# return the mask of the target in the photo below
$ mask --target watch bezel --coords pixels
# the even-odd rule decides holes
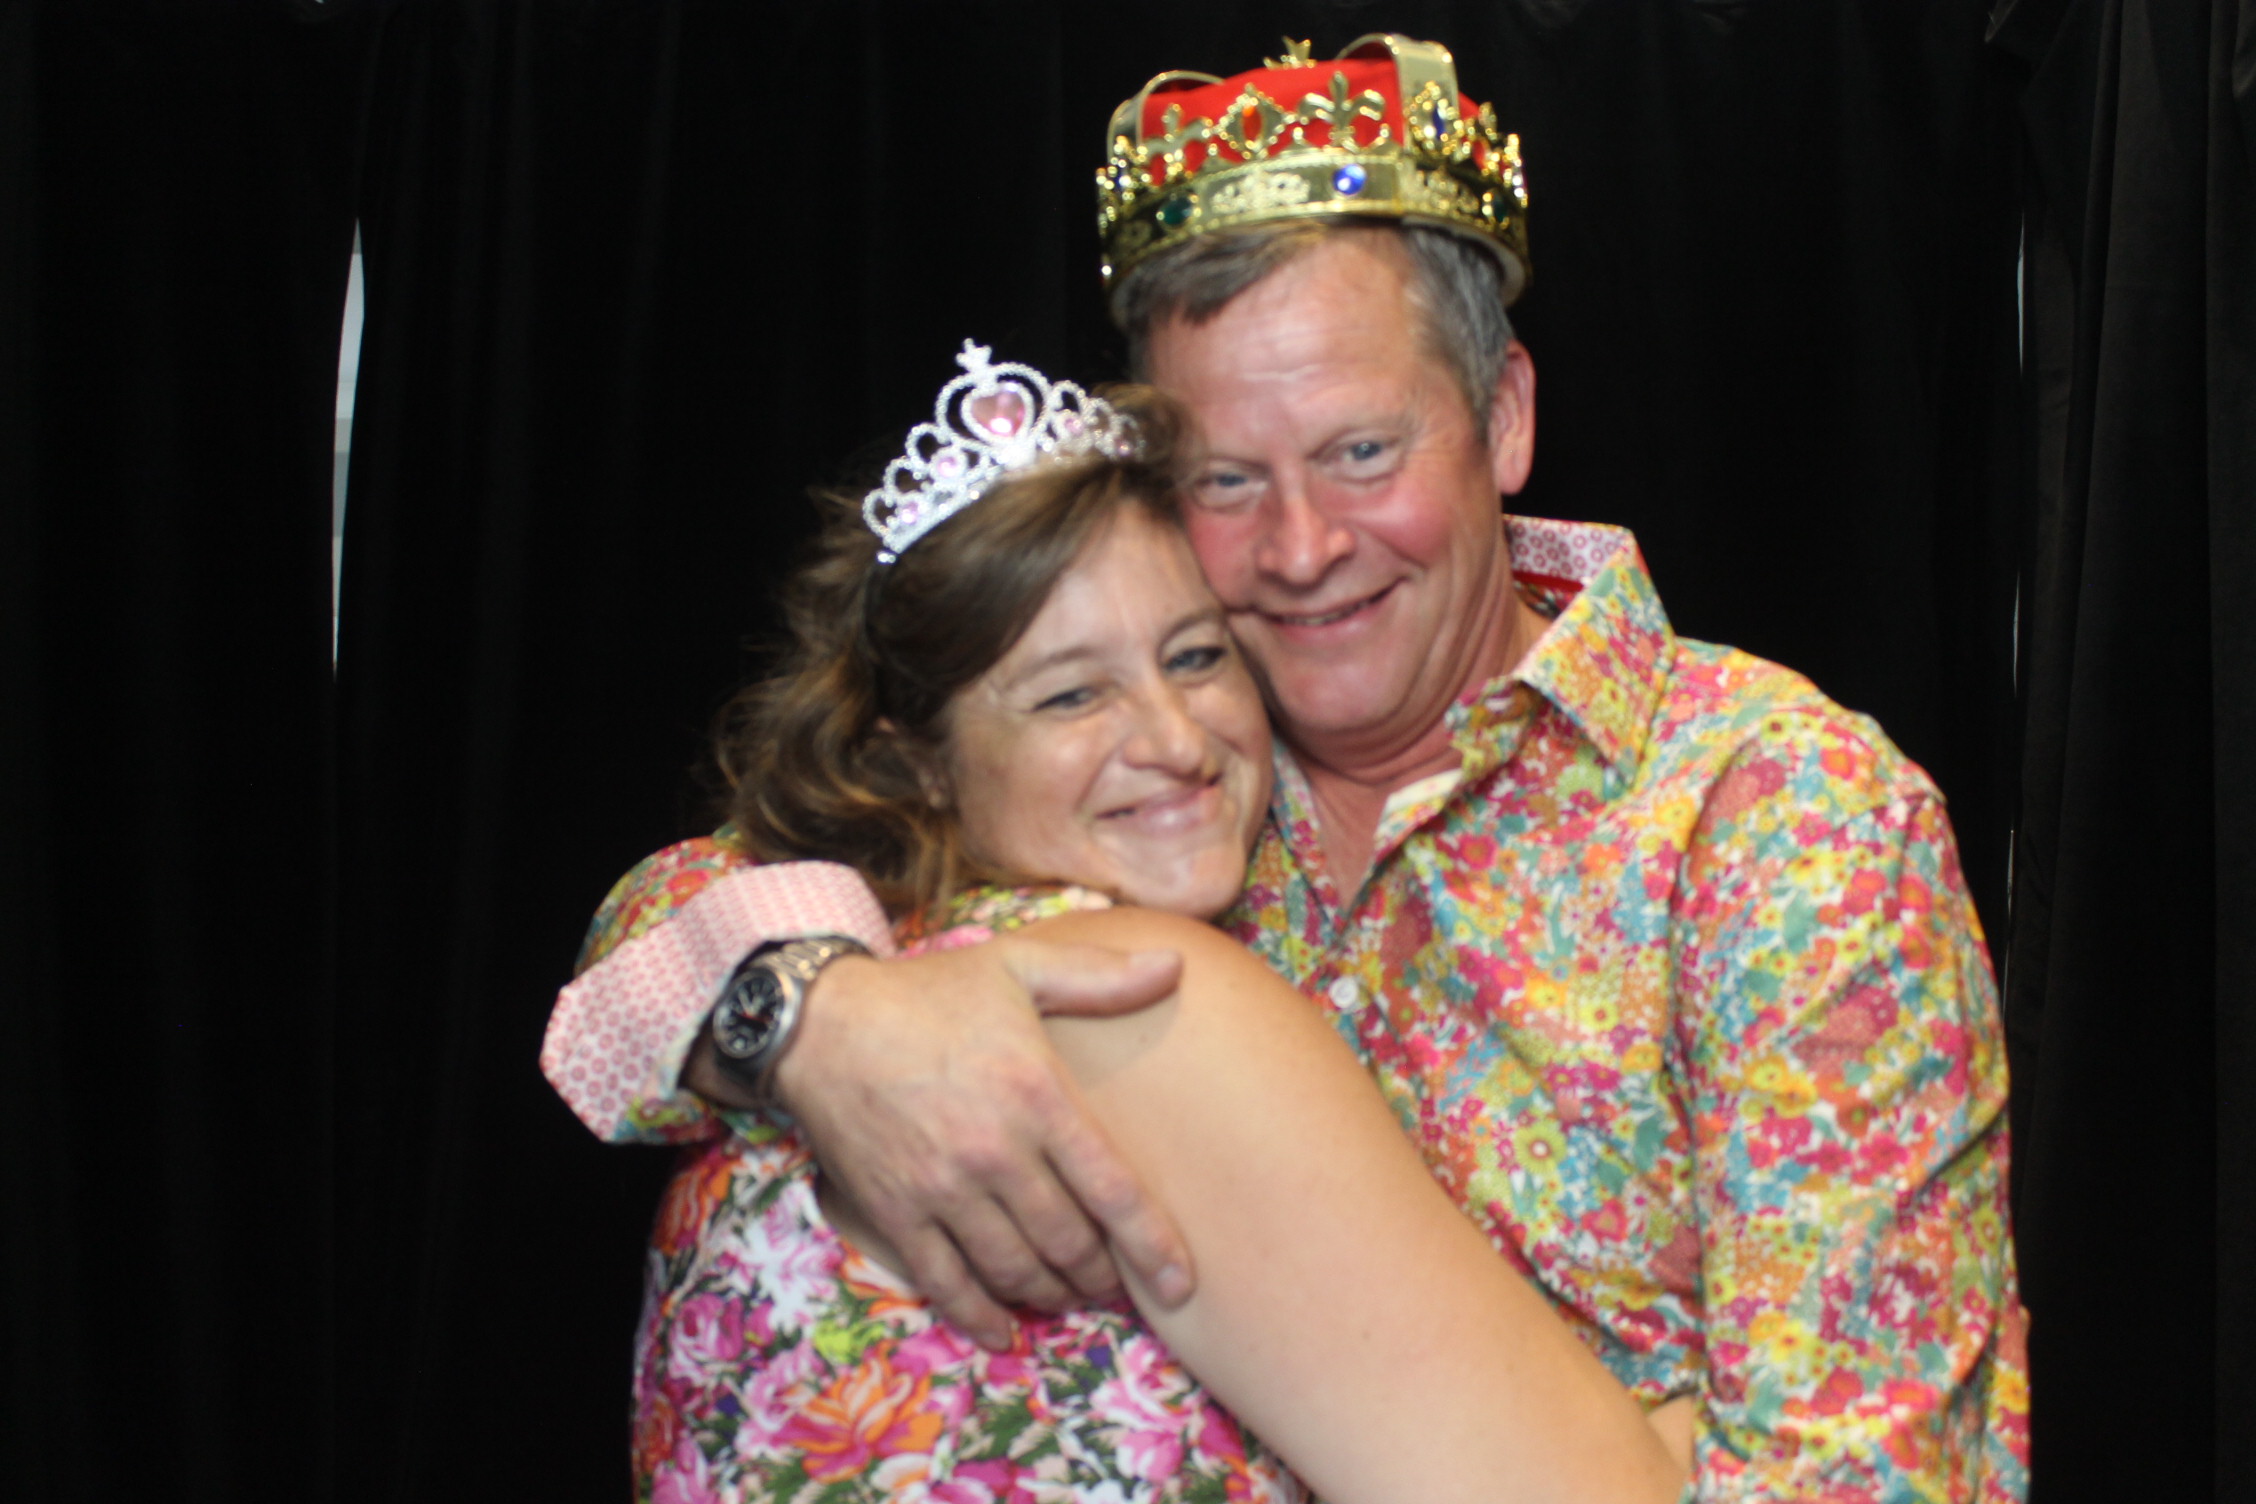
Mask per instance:
[[[771,965],[757,964],[744,966],[732,977],[714,1016],[712,1033],[717,1051],[734,1062],[754,1061],[773,1043],[782,1011],[790,999],[784,982]]]

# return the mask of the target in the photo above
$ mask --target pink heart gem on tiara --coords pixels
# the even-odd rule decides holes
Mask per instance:
[[[967,406],[973,425],[983,432],[997,438],[1011,438],[1021,432],[1027,420],[1028,403],[1023,395],[1010,389],[975,395]]]
[[[941,452],[932,463],[932,473],[943,480],[952,480],[964,473],[965,465],[961,452],[952,447]]]

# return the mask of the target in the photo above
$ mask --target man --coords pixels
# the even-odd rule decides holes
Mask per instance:
[[[1167,74],[1121,108],[1101,188],[1113,300],[1139,370],[1186,402],[1198,428],[1185,525],[1269,692],[1289,754],[1232,932],[1336,1016],[1443,1184],[1642,1402],[1694,1411],[1693,1487],[1702,1497],[2019,1498],[2026,1492],[2025,1331],[2005,1223],[2004,1061],[1993,985],[1938,793],[1874,727],[1776,665],[1675,637],[1625,532],[1499,517],[1533,461],[1534,371],[1503,313],[1526,276],[1517,146],[1458,94],[1446,51],[1373,37],[1326,65],[1297,53],[1234,80]],[[1009,1336],[1002,1301],[1049,1306],[1114,1290],[1113,1252],[1176,1300],[1193,1274],[1163,1211],[1082,1114],[1026,1003],[1054,1011],[1133,1007],[1169,985],[1169,958],[1077,956],[1022,943],[898,963],[772,944],[798,934],[842,934],[883,955],[883,917],[831,867],[734,871],[706,856],[662,855],[626,881],[597,923],[605,959],[562,998],[543,1065],[591,1126],[614,1138],[702,1121],[706,1106],[781,1102],[952,1319],[996,1345]]]

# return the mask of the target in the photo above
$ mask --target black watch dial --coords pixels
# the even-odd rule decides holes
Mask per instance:
[[[725,1054],[740,1061],[757,1057],[772,1041],[785,1001],[782,982],[765,966],[750,968],[736,978],[716,1017],[713,1033],[716,1046]]]

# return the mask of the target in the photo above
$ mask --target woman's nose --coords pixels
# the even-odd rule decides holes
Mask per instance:
[[[1183,776],[1193,775],[1204,765],[1206,737],[1181,692],[1172,685],[1161,684],[1136,695],[1135,720],[1123,753],[1132,765],[1152,767]]]

